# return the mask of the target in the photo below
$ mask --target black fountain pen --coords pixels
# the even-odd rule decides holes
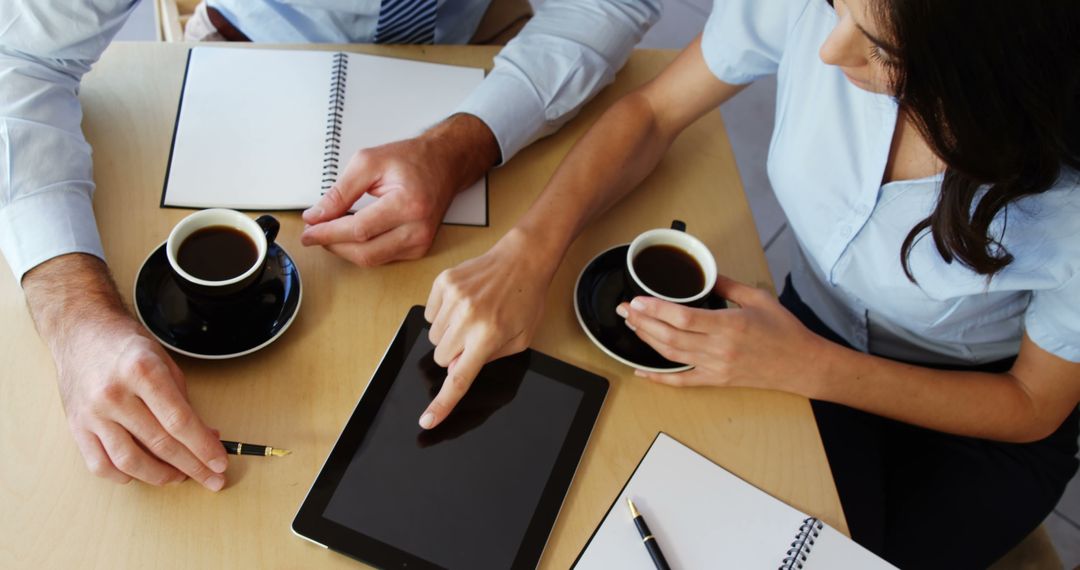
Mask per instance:
[[[269,456],[284,456],[290,454],[291,450],[277,449],[268,446],[238,442],[221,440],[223,446],[227,454],[240,455]]]
[[[648,551],[655,565],[658,570],[671,570],[655,539],[642,516],[637,510],[629,496],[627,499],[630,511],[643,543]]]

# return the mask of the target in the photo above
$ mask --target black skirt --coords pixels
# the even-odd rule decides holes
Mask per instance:
[[[1080,433],[1080,412],[1074,410],[1053,435],[1034,443],[1016,444],[952,435],[907,424],[829,402],[812,401],[814,414],[853,539],[902,569],[943,569],[986,568],[1009,551],[1039,525],[1054,508],[1077,469],[1077,440]],[[800,298],[788,277],[779,301],[813,332],[833,342],[850,348],[849,344],[826,326]],[[939,369],[1003,372],[1012,367],[1015,357],[969,368],[912,363]]]

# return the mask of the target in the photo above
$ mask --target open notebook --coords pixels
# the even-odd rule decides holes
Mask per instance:
[[[343,171],[354,151],[417,135],[449,115],[484,78],[483,69],[436,64],[358,54],[316,51],[195,47],[190,50],[162,200],[162,207],[222,207],[251,210],[303,209],[315,203]],[[443,220],[448,224],[487,225],[486,179],[457,195]],[[376,199],[366,195],[353,206],[354,210]]]
[[[655,568],[628,511],[626,497],[631,498],[650,528],[672,569],[725,568],[755,570],[872,569],[893,567],[831,527],[789,506],[730,473],[664,433],[660,433],[576,561],[574,567],[580,570],[602,569],[651,570]]]

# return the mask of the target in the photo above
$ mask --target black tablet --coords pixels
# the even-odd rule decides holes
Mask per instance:
[[[295,534],[377,567],[475,569],[536,568],[607,392],[608,380],[532,350],[487,364],[453,413],[434,430],[424,431],[417,421],[442,384],[446,373],[435,362],[422,307],[412,307],[292,522]]]

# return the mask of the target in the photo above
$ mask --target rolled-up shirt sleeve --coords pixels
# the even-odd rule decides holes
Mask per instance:
[[[6,0],[10,6],[0,14],[0,250],[18,281],[34,266],[60,255],[78,252],[104,257],[91,203],[93,192],[91,150],[81,131],[82,111],[77,97],[79,82],[111,40],[137,2],[128,0],[98,3]]]
[[[525,27],[496,57],[493,70],[456,111],[477,116],[490,128],[497,139],[504,163],[533,141],[554,131],[571,118],[597,92],[612,81],[648,28],[660,17],[659,0],[545,0]]]
[[[706,64],[716,77],[722,81],[735,85],[748,84],[761,77],[776,73],[790,33],[809,5],[809,0],[715,0],[713,9],[706,23],[702,36],[702,51]]]
[[[1080,363],[1080,273],[1076,273],[1061,286],[1052,290],[1034,291],[1025,315],[1024,321],[1026,332],[1029,338],[1042,349],[1068,361]]]

